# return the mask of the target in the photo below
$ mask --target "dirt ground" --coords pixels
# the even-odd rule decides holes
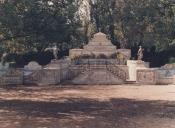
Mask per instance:
[[[104,86],[75,86],[61,86],[39,87],[22,87],[4,88],[0,88],[0,128],[175,128],[175,85],[161,86],[155,85],[157,86],[142,85],[144,86],[132,85],[120,85],[112,86],[108,85]]]

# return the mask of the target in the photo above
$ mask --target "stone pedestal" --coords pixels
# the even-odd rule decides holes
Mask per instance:
[[[149,63],[147,62],[135,60],[129,60],[128,59],[127,64],[129,71],[129,77],[128,81],[136,81],[137,79],[137,71],[138,69],[142,69],[149,68]]]

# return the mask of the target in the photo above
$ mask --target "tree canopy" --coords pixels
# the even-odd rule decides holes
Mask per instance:
[[[58,45],[62,52],[68,51],[69,48],[80,47],[90,39],[93,33],[100,31],[106,33],[114,44],[122,48],[135,48],[133,51],[140,45],[146,48],[148,52],[152,52],[163,53],[168,50],[172,51],[175,46],[174,39],[175,41],[175,2],[171,0],[58,0],[11,0],[13,1],[6,0],[4,3],[0,4],[0,49],[1,53],[4,51],[8,51],[9,53],[22,54],[32,51],[41,51],[45,48],[54,44]],[[81,18],[82,14],[85,18]],[[171,55],[171,57],[175,57],[175,55]],[[81,4],[85,4],[82,7]]]
[[[53,44],[54,43],[58,44],[60,47],[65,44],[73,45],[78,40],[81,38],[78,29],[81,25],[80,25],[78,20],[76,20],[75,13],[77,12],[77,8],[75,0],[65,0],[59,1],[55,0],[51,1],[43,0],[17,0],[13,1],[7,1],[1,5],[0,29],[1,35],[1,47],[11,52],[22,52],[30,50],[34,50],[36,47],[41,49]]]

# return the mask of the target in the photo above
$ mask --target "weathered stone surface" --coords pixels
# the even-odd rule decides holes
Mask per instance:
[[[70,49],[69,52],[70,58],[73,59],[77,57],[78,57],[83,54],[83,49]]]
[[[171,64],[167,64],[161,67],[161,69],[175,69],[175,63]]]
[[[154,68],[149,68],[145,69],[138,69],[137,72],[137,82],[141,84],[155,84],[164,85],[173,84],[174,82],[174,71],[169,69],[168,71],[168,69]]]
[[[137,69],[137,83],[144,84],[157,84],[158,76],[157,71],[156,70],[158,69]]]
[[[105,65],[86,65],[80,66],[74,65],[76,66],[72,66],[71,69],[72,72],[76,72],[74,74],[78,75],[73,77],[75,78],[68,82],[71,84],[94,85],[102,85],[106,84],[106,85],[110,84],[114,84],[114,85],[118,84],[122,84],[125,83],[126,79],[126,78],[128,75],[127,70],[127,66],[120,66],[116,68],[118,69],[120,69],[120,72],[117,69],[117,72],[113,72],[110,70],[107,69],[109,68]],[[123,76],[117,73],[119,73],[123,74],[122,73],[121,71],[122,71],[127,74],[126,75],[125,77],[120,77]],[[113,65],[113,66],[111,65],[114,69],[115,68],[117,67]],[[80,72],[77,72],[78,71]]]
[[[173,82],[173,77],[175,74],[175,69],[165,68],[160,68],[157,70],[158,76],[157,83],[160,84],[172,84]]]
[[[74,63],[77,65],[82,65],[86,64],[93,65],[105,65],[110,64],[119,65],[122,63],[117,59],[82,59],[78,60]]]
[[[60,70],[52,69],[44,69],[42,70],[37,70],[32,72],[31,74],[24,76],[24,84],[30,85],[29,84],[44,85],[54,85],[59,83],[60,81]]]
[[[125,56],[123,57],[127,60],[129,60],[131,57],[131,50],[129,49],[117,49],[117,52],[121,53],[121,54]]]
[[[71,81],[72,84],[76,84],[85,85],[83,84],[87,85],[85,84],[92,85],[99,85],[103,84],[101,85],[107,84],[105,85],[112,84],[121,84],[123,83],[123,79],[122,81],[120,78],[116,77],[110,72],[106,70],[96,69],[95,70],[91,71],[93,70],[88,71],[88,69],[86,72],[82,73],[77,77]]]
[[[128,49],[118,49],[117,51],[117,47],[111,43],[111,42],[104,33],[98,32],[100,33],[96,33],[92,39],[90,40],[88,44],[83,47],[83,49],[71,49],[69,53],[70,58],[72,58],[83,55],[89,55],[94,54],[96,56],[103,54],[103,55],[110,56],[113,54],[117,53],[118,52],[122,54],[128,59],[129,59],[131,55],[131,51]]]
[[[50,63],[43,68],[45,69],[63,69],[69,67],[70,63],[71,65],[71,60],[67,59],[63,60],[52,60],[51,63]]]
[[[174,80],[174,78],[172,77],[162,77],[157,79],[157,84],[164,85],[166,85],[173,84]]]
[[[69,59],[66,59],[62,60],[54,60],[49,64],[42,69],[40,70],[31,71],[33,70],[28,70],[28,72],[25,72],[24,81],[25,84],[29,84],[44,85],[54,85],[59,84],[65,80],[69,79],[70,76],[69,71],[70,61]]]
[[[137,79],[137,71],[138,69],[142,69],[149,68],[149,63],[141,61],[132,60],[128,60],[127,63],[127,65],[129,69],[129,79],[127,80],[132,81],[136,81]]]
[[[41,70],[42,68],[42,66],[37,63],[38,62],[33,61],[31,62],[23,68],[26,70]]]
[[[23,71],[20,69],[11,69],[7,70],[7,72],[3,74],[0,78],[0,85],[22,85],[23,83]]]

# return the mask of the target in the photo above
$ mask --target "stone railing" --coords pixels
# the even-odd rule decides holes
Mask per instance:
[[[123,70],[121,66],[119,66],[112,64],[107,64],[101,65],[103,64],[99,65],[93,64],[94,65],[90,64],[92,65],[88,64],[90,65],[75,65],[71,67],[71,73],[69,74],[74,74],[74,77],[78,76],[78,75],[87,71],[93,71],[95,69],[105,69],[112,73],[113,75],[121,79],[122,80],[126,81],[128,78],[129,77],[127,71],[124,70],[124,68]]]
[[[74,78],[80,74],[85,72],[89,70],[89,68],[90,70],[89,65],[71,65],[69,68],[69,80],[73,79]]]
[[[43,70],[38,70],[32,71],[28,70],[27,72],[25,69],[24,73],[25,71],[24,80],[24,84],[29,84],[44,85],[55,85],[61,83],[61,81],[63,81],[67,79],[68,79],[68,70],[52,69],[41,69]]]
[[[124,69],[117,67],[119,66],[113,65],[107,65],[107,70],[111,72],[114,76],[118,77],[123,80],[126,81],[128,79],[128,75],[125,70],[122,70]]]
[[[9,69],[7,70],[0,70],[0,85],[22,85],[23,83],[23,71],[20,69]]]
[[[24,70],[24,84],[36,84],[40,83],[41,80],[43,76],[42,70],[37,70],[33,71],[29,70]]]
[[[123,60],[115,59],[76,59],[72,61],[73,64],[78,65],[105,65],[109,64],[120,65],[124,65],[125,64]]]

